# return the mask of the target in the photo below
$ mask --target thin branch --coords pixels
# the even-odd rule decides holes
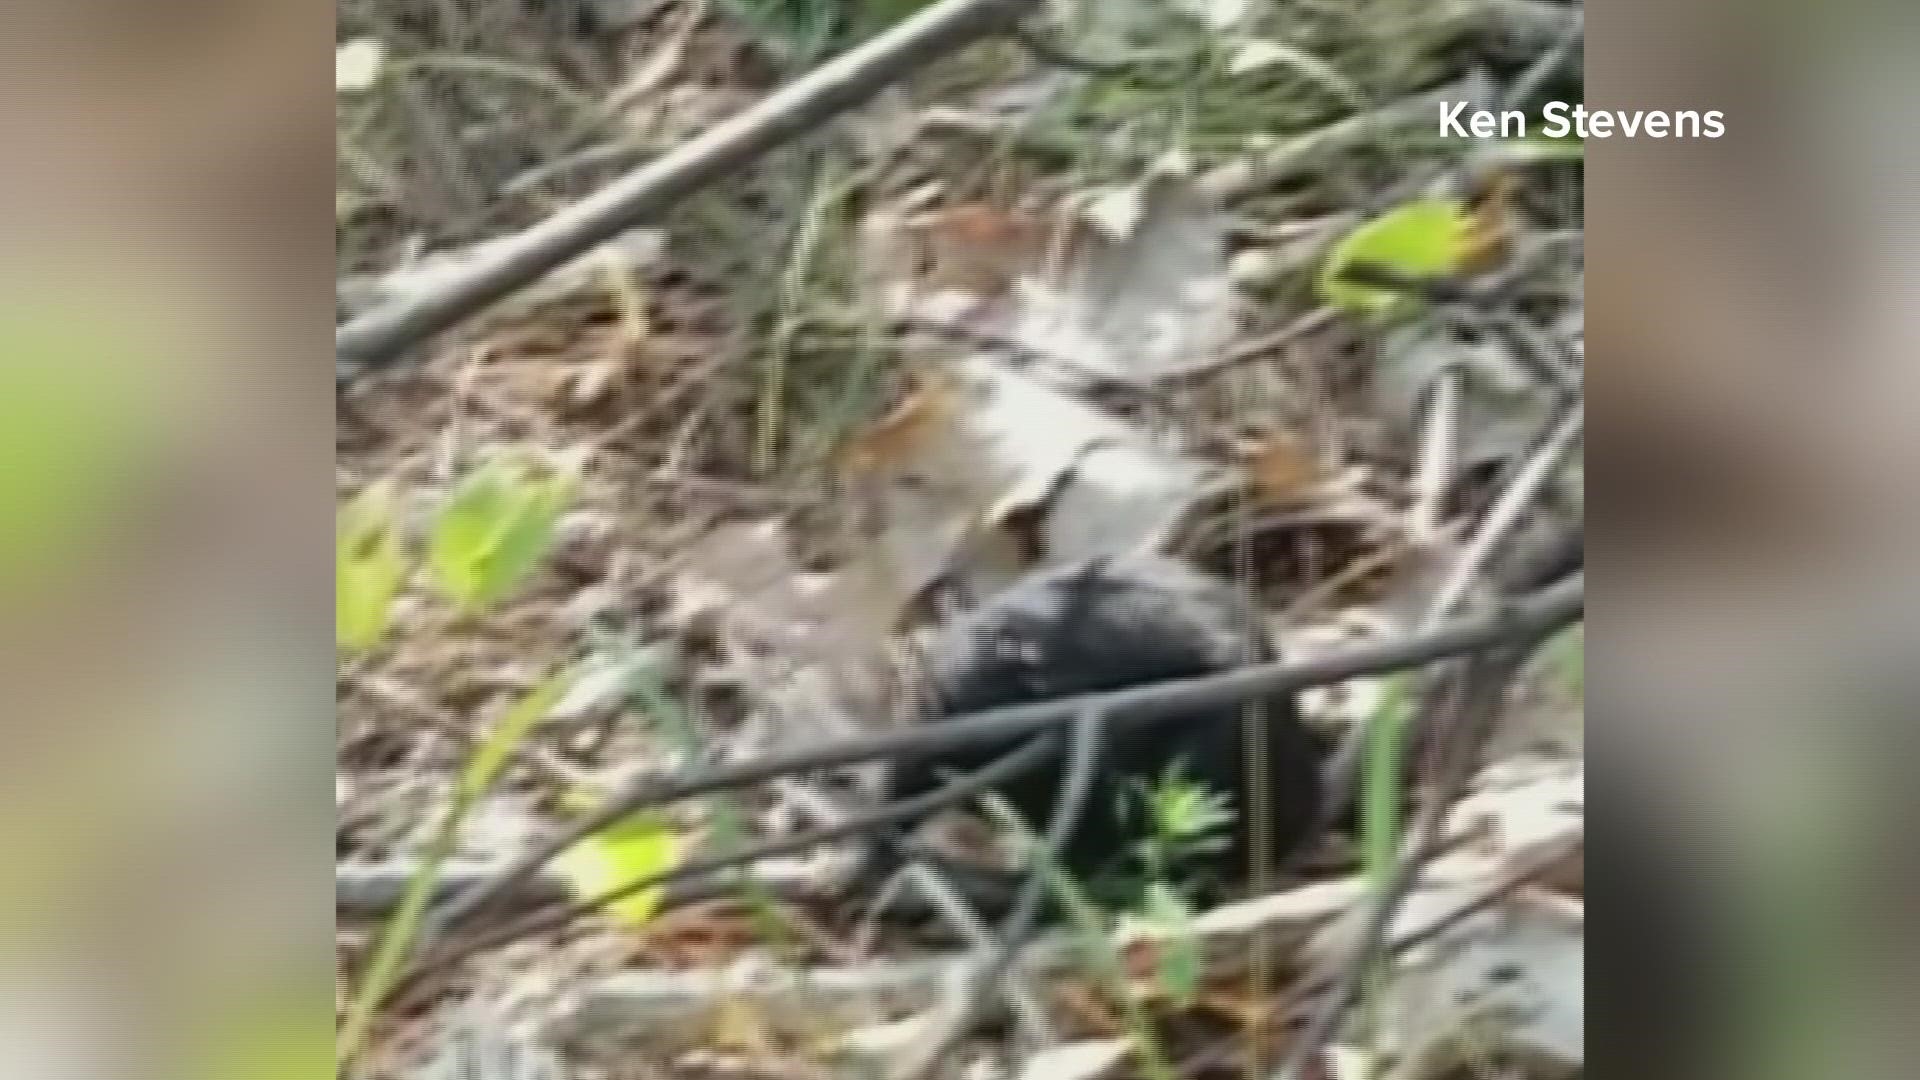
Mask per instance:
[[[1560,33],[1559,39],[1552,47],[1541,54],[1528,69],[1505,90],[1501,105],[1502,109],[1520,109],[1526,106],[1532,99],[1560,69],[1568,65],[1575,51],[1584,47],[1584,12],[1576,9],[1577,14]]]
[[[663,872],[640,877],[594,897],[540,908],[495,930],[459,941],[421,961],[414,974],[415,981],[474,953],[558,926],[644,890],[732,871],[758,861],[802,852],[820,845],[867,834],[892,825],[921,820],[1037,768],[1058,749],[1058,732],[1042,732],[988,765],[931,792],[905,799],[825,828],[745,847],[729,854],[685,863]],[[443,930],[467,912],[476,910],[494,897],[488,895],[456,912],[442,912],[437,925]],[[487,888],[489,895],[511,876],[504,873]]]
[[[1579,572],[1584,560],[1583,529],[1570,527],[1555,536],[1541,550],[1519,553],[1511,567],[1503,568],[1498,574],[1500,591],[1507,598],[1556,587],[1579,587],[1584,577]],[[1315,832],[1323,831],[1342,816],[1351,806],[1357,786],[1363,751],[1372,735],[1369,729],[1374,720],[1357,725],[1346,734],[1323,768],[1323,799]],[[1431,692],[1436,679],[1429,678],[1426,692]]]
[[[1558,421],[1546,440],[1514,475],[1461,554],[1438,591],[1421,628],[1431,630],[1453,615],[1455,607],[1464,599],[1529,506],[1535,501],[1584,429],[1584,407],[1574,407]]]
[[[1040,851],[1033,857],[1012,912],[1004,919],[998,946],[982,958],[966,987],[960,1008],[946,1019],[942,1029],[930,1040],[911,1068],[902,1070],[901,1075],[924,1080],[945,1061],[952,1047],[969,1034],[985,1013],[990,995],[1037,933],[1051,869],[1060,865],[1066,848],[1084,816],[1103,751],[1104,726],[1098,714],[1090,710],[1077,717],[1070,738],[1070,752],[1064,783],[1057,797]]]
[[[397,907],[408,885],[421,870],[417,859],[396,859],[370,865],[347,865],[335,870],[335,908],[340,921],[381,919],[390,915]],[[798,901],[817,895],[817,888],[791,874],[770,875],[757,871],[751,883],[734,880],[689,880],[669,884],[659,905],[663,910],[735,895],[748,887],[762,890],[779,899]],[[501,901],[513,915],[567,900],[565,881],[545,873],[534,875]],[[485,885],[497,876],[501,869],[490,862],[477,865],[460,865],[443,869],[435,883],[432,903],[443,904],[467,891]]]
[[[1462,377],[1458,370],[1449,368],[1439,374],[1428,396],[1428,425],[1412,486],[1415,500],[1410,530],[1414,544],[1424,546],[1435,544],[1442,535],[1446,496],[1452,489],[1458,465],[1458,429],[1461,409]]]
[[[1412,667],[1502,643],[1550,633],[1578,619],[1584,606],[1583,579],[1571,578],[1520,601],[1498,616],[1459,621],[1434,632],[1359,649],[1310,663],[1254,665],[1214,675],[1020,705],[803,749],[676,780],[662,780],[630,788],[546,843],[519,858],[486,887],[452,902],[442,913],[442,926],[472,915],[540,869],[559,852],[636,811],[715,791],[765,782],[784,775],[839,768],[866,761],[916,754],[940,754],[980,745],[1003,744],[1067,722],[1086,710],[1098,711],[1105,723],[1132,727],[1167,716],[1234,705],[1250,700]]]
[[[1233,202],[1253,196],[1286,179],[1316,167],[1333,155],[1412,126],[1435,123],[1441,106],[1473,96],[1476,80],[1466,78],[1348,118],[1292,139],[1274,149],[1248,159],[1227,163],[1208,172],[1198,184],[1208,195],[1223,202]]]
[[[1485,323],[1505,340],[1516,359],[1527,368],[1530,374],[1550,389],[1563,401],[1578,397],[1582,388],[1583,374],[1581,363],[1564,346],[1549,339],[1537,329],[1509,311],[1495,313]]]
[[[924,901],[932,906],[938,915],[954,926],[969,946],[984,951],[993,947],[994,938],[968,898],[963,896],[948,876],[925,862],[918,862],[905,870],[907,885],[916,890]],[[1060,1037],[1034,990],[1023,983],[1009,986],[1009,1011],[1032,1045],[1051,1046],[1060,1041]]]
[[[1036,0],[943,0],[762,99],[759,103],[501,244],[488,258],[470,264],[433,291],[390,303],[357,317],[336,331],[337,369],[343,374],[387,363],[425,339],[450,327],[619,233],[654,220],[680,200],[733,173],[773,149],[803,135],[841,113],[859,105],[907,73],[980,40],[1004,32],[1036,5]]]
[[[1416,926],[1400,930],[1384,945],[1384,954],[1389,960],[1432,940],[1474,916],[1497,907],[1522,888],[1531,884],[1581,847],[1580,839],[1558,843],[1528,856],[1451,907]],[[1272,1018],[1282,1028],[1296,1021],[1310,1021],[1315,1012],[1306,1005],[1335,986],[1340,972],[1324,970],[1309,974],[1293,987]],[[1182,1069],[1185,1077],[1204,1075],[1224,1066],[1233,1049],[1225,1044],[1208,1049]]]
[[[1337,319],[1339,310],[1327,305],[1308,312],[1276,330],[1264,334],[1234,348],[1218,358],[1168,373],[1155,381],[1156,386],[1185,385],[1204,380],[1222,372],[1272,355],[1298,340],[1333,324]]]
[[[1272,1080],[1291,1080],[1310,1075],[1308,1065],[1317,1060],[1336,1034],[1349,1009],[1357,1001],[1369,975],[1384,958],[1389,927],[1417,882],[1426,862],[1440,847],[1438,841],[1447,815],[1465,785],[1481,746],[1500,714],[1510,681],[1539,638],[1475,654],[1459,676],[1464,687],[1462,705],[1449,725],[1439,777],[1430,792],[1413,835],[1369,909],[1362,933],[1339,967],[1330,993],[1292,1048]]]

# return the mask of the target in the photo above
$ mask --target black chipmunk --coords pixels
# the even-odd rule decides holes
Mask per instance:
[[[1277,657],[1247,598],[1233,585],[1162,557],[1134,556],[1101,559],[1038,572],[1011,587],[942,633],[927,659],[931,722],[1006,706],[1212,674]],[[1090,799],[1063,852],[1063,866],[1082,881],[1095,880],[1122,862],[1145,831],[1139,808],[1139,784],[1151,784],[1179,762],[1187,779],[1229,798],[1232,817],[1224,845],[1184,871],[1224,889],[1247,880],[1253,829],[1249,814],[1246,715],[1262,716],[1266,731],[1270,861],[1277,862],[1308,839],[1320,805],[1323,747],[1300,719],[1290,694],[1254,703],[1177,714],[1127,730],[1108,729]],[[897,762],[886,784],[890,800],[937,789],[951,776],[980,769],[1018,744],[982,746]],[[1037,835],[1045,832],[1064,779],[1065,752],[1050,757],[1041,767],[995,789]]]

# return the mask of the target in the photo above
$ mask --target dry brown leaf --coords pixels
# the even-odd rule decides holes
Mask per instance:
[[[642,956],[657,966],[680,970],[720,966],[756,946],[760,930],[746,914],[715,904],[667,912],[647,929],[641,949]]]
[[[1054,996],[1060,1008],[1072,1021],[1078,1032],[1099,1035],[1112,1035],[1125,1030],[1125,1024],[1099,988],[1084,983],[1068,981],[1057,984],[1054,990]]]
[[[954,421],[959,391],[951,380],[932,374],[923,378],[919,387],[887,416],[866,430],[849,439],[839,456],[841,470],[854,477],[864,477],[892,468],[920,454],[929,441],[938,438]]]
[[[965,204],[929,214],[916,222],[927,262],[926,283],[929,289],[959,291],[987,299],[1005,294],[1017,279],[1036,270],[1046,257],[1051,230],[1047,223],[1034,217],[1017,215],[982,204]]]
[[[1513,200],[1520,182],[1511,169],[1501,169],[1484,179],[1479,190],[1473,193],[1471,212],[1461,255],[1457,261],[1457,268],[1462,274],[1475,275],[1491,271],[1505,262],[1511,250],[1516,227]]]
[[[876,547],[892,579],[911,595],[949,573],[980,589],[995,589],[1033,562],[1020,535],[1032,537],[1050,562],[1153,548],[1201,491],[1198,465],[1148,442],[1135,429],[1064,392],[982,356],[951,367],[949,383],[931,397],[916,398],[854,442],[850,457],[862,467],[854,478],[877,513]]]
[[[1005,298],[1019,279],[1044,274],[1049,265],[1068,265],[1084,257],[1094,238],[1086,222],[1070,217],[1048,217],[1000,209],[983,203],[969,203],[920,212],[886,211],[869,214],[863,222],[868,270],[883,288],[907,283],[911,288],[894,292],[887,305],[894,315],[910,313],[916,302],[945,294],[958,294],[980,303]]]
[[[1296,440],[1283,434],[1276,433],[1264,437],[1244,450],[1242,464],[1260,500],[1269,505],[1293,505],[1304,501],[1322,481],[1321,470],[1313,455]]]

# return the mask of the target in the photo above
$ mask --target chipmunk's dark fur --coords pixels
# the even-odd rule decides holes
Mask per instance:
[[[993,708],[1211,674],[1275,656],[1247,601],[1234,587],[1166,559],[1132,557],[1100,560],[1037,573],[1007,590],[944,632],[928,660],[933,722]],[[1125,731],[1110,728],[1090,803],[1063,851],[1064,867],[1085,880],[1113,867],[1143,834],[1135,782],[1152,782],[1180,761],[1188,778],[1231,798],[1233,817],[1226,847],[1195,869],[1223,882],[1245,880],[1250,866],[1249,765],[1245,716],[1260,716],[1266,731],[1267,818],[1271,827],[1270,859],[1276,861],[1299,846],[1311,829],[1319,805],[1321,747],[1300,720],[1290,696],[1251,704],[1176,715]],[[1011,745],[992,745],[899,763],[889,781],[891,799],[931,791],[950,774],[975,770],[1012,749]],[[1045,831],[1063,780],[1064,754],[996,791],[1039,833]],[[1122,814],[1122,800],[1133,800],[1135,814]]]

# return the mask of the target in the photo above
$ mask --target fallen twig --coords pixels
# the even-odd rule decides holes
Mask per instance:
[[[1445,818],[1473,770],[1471,766],[1501,710],[1511,678],[1530,653],[1538,638],[1476,654],[1459,675],[1463,700],[1447,729],[1440,770],[1408,843],[1369,909],[1362,933],[1337,969],[1330,993],[1288,1053],[1272,1080],[1295,1080],[1310,1075],[1308,1064],[1316,1061],[1335,1036],[1348,1011],[1358,999],[1368,976],[1384,958],[1389,926],[1416,883],[1427,860],[1437,849]]]
[[[1186,385],[1204,380],[1220,373],[1272,355],[1298,340],[1335,323],[1339,316],[1338,308],[1321,307],[1308,312],[1276,330],[1259,336],[1234,348],[1218,358],[1171,372],[1157,380],[1156,386]]]
[[[1012,912],[1004,919],[998,944],[984,956],[969,979],[959,1008],[945,1019],[942,1028],[927,1044],[912,1068],[901,1070],[901,1075],[923,1080],[936,1070],[956,1043],[968,1035],[984,1014],[991,994],[1037,932],[1051,869],[1057,866],[1084,814],[1102,754],[1103,727],[1097,714],[1089,710],[1075,721],[1069,744],[1070,750],[1065,780],[1057,798],[1039,852],[1033,857]]]
[[[1475,97],[1476,80],[1465,79],[1388,104],[1371,112],[1355,115],[1289,140],[1275,148],[1257,156],[1219,166],[1202,177],[1198,186],[1208,195],[1224,203],[1244,199],[1322,163],[1329,155],[1342,152],[1385,134],[1391,134],[1409,126],[1436,123],[1441,105]]]
[[[1583,579],[1571,578],[1518,602],[1499,616],[1458,622],[1431,633],[1382,644],[1309,663],[1256,665],[1202,678],[1166,682],[1107,693],[1081,695],[952,718],[939,723],[841,741],[719,769],[705,775],[643,784],[627,791],[513,863],[485,887],[456,900],[440,913],[439,925],[446,926],[473,915],[580,840],[637,811],[715,791],[764,782],[783,775],[843,767],[860,762],[917,753],[940,753],[971,746],[1004,743],[1068,722],[1085,710],[1097,711],[1107,724],[1137,724],[1187,711],[1216,708],[1266,696],[1412,667],[1506,642],[1539,638],[1577,620],[1583,609]]]
[[[1455,607],[1465,598],[1501,546],[1550,479],[1584,429],[1584,407],[1569,408],[1554,424],[1547,438],[1515,473],[1464,549],[1435,596],[1421,627],[1431,630],[1453,615]]]
[[[419,962],[413,975],[416,984],[423,975],[442,969],[471,954],[557,926],[643,890],[688,880],[706,878],[738,869],[760,860],[798,853],[831,842],[871,833],[883,827],[923,819],[1039,766],[1050,755],[1057,752],[1059,739],[1056,732],[1042,732],[978,771],[959,778],[937,790],[885,806],[825,828],[746,847],[726,855],[688,862],[661,873],[641,877],[592,898],[542,907],[491,932],[454,943]],[[436,919],[436,929],[443,932],[454,920],[493,901],[502,883],[517,879],[509,869],[469,905],[457,900]]]
[[[986,37],[1005,32],[1038,3],[1034,0],[942,0],[871,40],[826,63],[739,114],[515,236],[432,291],[386,304],[357,317],[336,331],[337,376],[344,379],[383,364],[621,232],[649,222],[681,200],[868,99],[910,71]]]
[[[1488,882],[1454,906],[1413,927],[1401,930],[1384,944],[1384,955],[1391,959],[1432,940],[1478,914],[1495,908],[1522,888],[1535,882],[1578,848],[1578,840],[1554,845],[1530,856]],[[1308,975],[1293,987],[1275,1011],[1274,1023],[1281,1027],[1310,1020],[1315,1013],[1309,1005],[1332,988],[1340,972],[1325,970]],[[1183,1065],[1182,1077],[1209,1075],[1224,1064],[1235,1049],[1223,1044],[1209,1049]]]

